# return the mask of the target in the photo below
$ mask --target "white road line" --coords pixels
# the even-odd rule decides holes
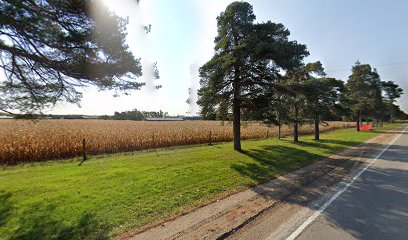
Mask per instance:
[[[347,184],[343,182],[343,184],[346,184],[344,188],[340,191],[335,194],[324,204],[316,211],[300,226],[288,237],[287,236],[286,240],[295,240],[318,216],[326,210],[326,208],[330,206],[332,202],[333,202],[344,192],[353,184],[355,180],[371,166],[375,161],[381,157],[383,153],[389,149],[389,147],[393,145],[396,141],[408,128],[407,126],[405,129],[390,142],[387,147],[384,148],[370,163],[362,169],[353,177],[351,181]]]

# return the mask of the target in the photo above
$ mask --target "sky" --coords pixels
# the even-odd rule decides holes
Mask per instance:
[[[162,110],[172,115],[196,115],[199,109],[196,104],[190,105],[185,102],[190,97],[194,103],[197,99],[196,92],[199,86],[198,68],[211,58],[214,52],[214,39],[217,33],[216,18],[232,1],[224,0],[141,0],[139,5],[133,0],[100,0],[119,16],[129,17],[127,43],[136,57],[140,58],[145,73],[138,81],[146,82],[146,86],[128,96],[113,97],[113,92],[100,92],[92,87],[83,89],[83,97],[80,107],[73,104],[59,104],[47,113],[64,114],[112,115],[116,111],[125,111],[135,109],[153,111]],[[376,68],[383,80],[392,80],[399,84],[406,94],[397,102],[408,113],[408,13],[408,1],[404,0],[307,0],[254,0],[248,2],[253,5],[257,23],[269,20],[284,24],[291,32],[290,39],[306,45],[311,55],[305,59],[306,62],[321,61],[330,77],[346,80],[351,73],[351,67],[358,60],[362,63],[367,63]],[[148,73],[155,61],[157,64],[161,79],[154,82]],[[143,33],[142,26],[151,24],[151,32],[147,35]],[[158,84],[163,85],[158,91],[153,86]]]

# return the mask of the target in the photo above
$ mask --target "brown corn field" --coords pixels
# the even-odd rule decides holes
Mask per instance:
[[[0,120],[0,164],[13,164],[21,162],[30,162],[77,157],[82,156],[83,150],[82,140],[86,138],[86,152],[91,155],[107,153],[117,153],[180,145],[199,144],[214,142],[224,142],[232,140],[232,123],[228,122],[212,121],[153,122],[143,121],[86,120],[42,120],[38,121],[16,120]],[[242,122],[242,139],[258,139],[277,136],[277,128],[268,126],[255,122]],[[322,132],[341,128],[351,127],[355,124],[348,122],[328,122],[320,127]],[[313,126],[305,125],[300,128],[301,135],[313,133]],[[285,125],[282,129],[282,136],[290,136],[292,130]]]

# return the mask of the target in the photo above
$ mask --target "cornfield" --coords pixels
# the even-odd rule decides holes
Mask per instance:
[[[0,120],[0,164],[12,164],[22,162],[29,162],[76,157],[81,156],[83,152],[82,140],[86,138],[86,152],[93,155],[97,154],[125,152],[180,145],[199,144],[214,142],[224,142],[232,140],[232,123],[215,121],[199,121],[165,122],[92,120],[44,120],[36,121],[14,120]],[[277,129],[255,122],[242,122],[242,139],[257,139],[277,136]],[[353,127],[354,123],[344,122],[329,122],[321,127],[321,132],[340,128]],[[309,134],[313,132],[313,126],[305,125],[300,128],[300,134]],[[290,135],[292,130],[285,125],[282,129],[282,136]]]

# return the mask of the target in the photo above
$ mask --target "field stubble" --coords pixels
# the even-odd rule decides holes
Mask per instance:
[[[37,121],[15,120],[1,120],[0,125],[0,164],[13,164],[21,162],[33,162],[54,159],[62,159],[82,156],[83,151],[82,140],[86,139],[86,150],[88,154],[94,154],[115,153],[144,150],[148,149],[193,144],[203,144],[211,142],[226,142],[232,140],[232,126],[231,122],[211,121],[156,122],[138,121],[81,120],[43,120]],[[277,127],[272,127],[256,122],[243,122],[241,133],[242,139],[259,139],[269,137],[277,137]],[[352,122],[328,122],[321,125],[321,132],[343,128],[354,127]],[[315,129],[309,125],[305,125],[300,128],[300,134],[310,134]],[[282,136],[291,135],[292,129],[287,126],[282,126]]]

